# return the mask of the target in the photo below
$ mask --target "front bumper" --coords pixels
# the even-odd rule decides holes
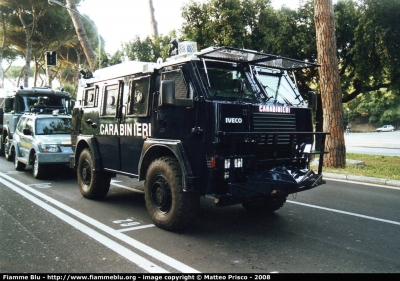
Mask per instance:
[[[322,178],[322,174],[316,174],[311,170],[307,169],[289,170],[282,166],[270,170],[247,176],[247,180],[243,182],[229,182],[227,188],[227,194],[219,195],[215,195],[216,198],[238,198],[261,197],[268,197],[281,194],[286,195],[311,189],[326,183]]]
[[[73,154],[72,150],[70,151],[66,151],[58,153],[38,153],[38,162],[41,164],[69,164],[70,158]]]

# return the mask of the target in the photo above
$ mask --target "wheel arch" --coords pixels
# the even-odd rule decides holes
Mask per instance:
[[[36,153],[35,149],[33,148],[32,147],[29,153],[28,163],[26,164],[32,165],[34,160],[34,156]]]
[[[177,159],[180,165],[182,173],[182,185],[183,191],[191,191],[195,189],[193,182],[192,170],[188,160],[182,144],[180,141],[150,140],[146,140],[143,145],[142,151],[139,163],[138,172],[139,170],[139,181],[145,180],[147,171],[152,161],[163,156],[171,156]]]
[[[90,152],[92,156],[94,164],[94,170],[98,171],[102,169],[103,167],[100,156],[97,143],[95,139],[92,137],[81,137],[83,138],[78,138],[75,150],[74,157],[74,167],[77,167],[80,155],[84,149],[89,149]]]

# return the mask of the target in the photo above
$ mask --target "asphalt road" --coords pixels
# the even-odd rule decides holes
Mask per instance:
[[[5,273],[103,273],[182,272],[225,273],[400,273],[400,189],[367,184],[327,180],[327,184],[289,197],[287,203],[279,210],[271,215],[248,213],[241,205],[217,208],[209,198],[202,198],[198,219],[186,230],[178,233],[161,230],[153,225],[146,211],[143,194],[133,192],[131,188],[137,187],[137,181],[124,177],[117,177],[105,199],[100,201],[87,200],[80,195],[74,173],[54,171],[47,180],[35,180],[28,168],[23,172],[15,172],[12,163],[0,157],[0,272]]]
[[[376,155],[395,156],[400,156],[400,131],[393,132],[383,132],[379,133],[375,132],[363,133],[350,133],[345,136],[346,151],[351,153],[370,154]]]

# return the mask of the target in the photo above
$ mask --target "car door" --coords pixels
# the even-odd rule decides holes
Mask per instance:
[[[19,156],[24,158],[25,161],[27,161],[29,156],[29,153],[33,139],[34,125],[34,119],[30,118],[26,118],[26,123],[23,123],[22,130],[18,130],[18,135],[20,136],[19,149],[20,153]],[[30,130],[31,134],[24,134],[24,133],[25,128],[26,129]]]
[[[138,165],[143,145],[145,139],[152,136],[152,131],[149,106],[150,100],[150,86],[151,76],[143,76],[129,80],[129,89],[124,90],[123,106],[122,106],[124,114],[120,120],[120,148],[121,170],[128,173],[134,174],[138,175]]]
[[[107,169],[116,170],[120,170],[120,156],[119,152],[120,148],[119,138],[120,132],[120,120],[119,116],[122,101],[121,100],[124,85],[123,81],[114,80],[116,81],[111,81],[102,87],[100,110],[99,131],[96,136],[99,146],[103,167]]]

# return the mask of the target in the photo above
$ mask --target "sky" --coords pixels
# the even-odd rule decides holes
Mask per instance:
[[[121,44],[130,41],[137,35],[143,38],[151,36],[150,19],[148,0],[82,0],[78,8],[80,13],[86,15],[93,20],[98,29],[100,34],[105,41],[105,48],[106,52],[112,55],[119,49],[121,49]],[[159,35],[167,35],[173,30],[179,30],[182,24],[183,20],[181,16],[181,7],[185,4],[190,2],[190,0],[153,0],[153,4],[155,12],[155,17],[158,24],[158,31]],[[278,9],[283,5],[293,9],[298,7],[299,0],[272,0],[272,4],[274,8]]]

